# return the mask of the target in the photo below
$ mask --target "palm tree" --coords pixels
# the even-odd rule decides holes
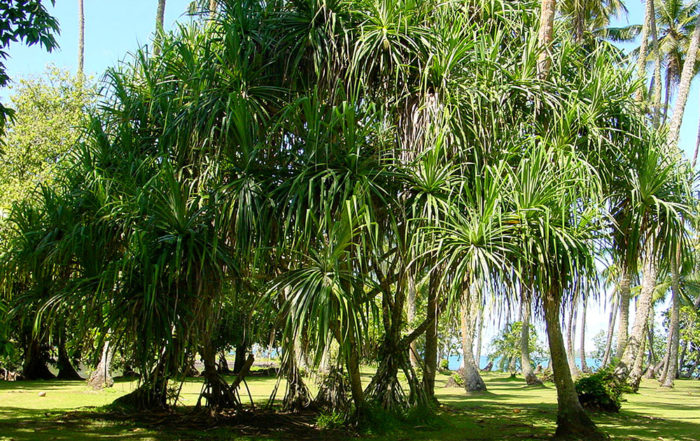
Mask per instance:
[[[157,10],[156,15],[155,36],[154,47],[154,55],[157,56],[160,54],[161,50],[160,44],[163,31],[164,33],[164,18],[165,12],[166,0],[158,0]]]
[[[85,31],[84,4],[84,0],[78,0],[78,22],[79,26],[78,33],[78,64],[77,73],[79,78],[82,78],[84,74],[84,53]]]
[[[690,84],[696,72],[696,63],[698,48],[700,44],[700,15],[696,20],[683,65],[678,90],[670,124],[667,143],[672,149],[677,143],[684,112],[690,88]]]
[[[538,40],[539,53],[537,61],[537,69],[538,75],[542,78],[546,78],[551,64],[551,60],[549,56],[549,48],[552,43],[554,35],[554,19],[556,12],[556,0],[541,0],[541,6],[539,28]]]

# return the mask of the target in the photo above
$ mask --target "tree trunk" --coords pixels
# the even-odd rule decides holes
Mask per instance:
[[[218,372],[224,375],[227,375],[232,373],[231,369],[229,367],[224,351],[219,352],[219,359],[217,369],[218,367]]]
[[[236,346],[235,356],[233,370],[233,374],[238,374],[242,368],[246,360],[247,347],[247,343],[245,341],[240,344]]]
[[[551,58],[549,55],[549,49],[553,40],[554,28],[554,19],[556,11],[556,0],[541,0],[541,10],[538,37],[538,41],[539,53],[537,61],[537,72],[539,77],[543,79],[547,77],[551,64]]]
[[[480,369],[481,356],[482,338],[483,322],[484,306],[480,304],[477,317],[476,343],[475,360],[476,364]]]
[[[669,336],[667,347],[668,361],[664,369],[661,380],[661,386],[671,388],[674,386],[674,381],[676,377],[678,368],[678,359],[679,345],[680,301],[679,297],[680,293],[680,279],[678,261],[678,252],[675,261],[671,266],[672,288],[672,302],[670,316]]]
[[[647,0],[645,10],[644,20],[642,29],[639,52],[637,62],[637,73],[639,78],[644,79],[644,83],[646,83],[646,61],[649,35],[651,20],[654,14],[654,6],[652,1]],[[636,98],[640,102],[643,98],[642,87],[637,91]]]
[[[527,385],[541,385],[542,383],[536,376],[533,370],[529,351],[531,304],[531,298],[528,289],[521,285],[521,326],[520,346],[521,358],[522,374]]]
[[[464,365],[463,369],[465,384],[464,384],[466,392],[478,392],[486,390],[486,385],[481,377],[473,356],[474,328],[478,307],[478,301],[469,294],[466,300],[461,306],[460,319],[462,338],[462,345]]]
[[[612,303],[609,320],[608,327],[608,331],[606,340],[606,344],[602,362],[600,367],[606,367],[610,361],[612,345],[613,336],[615,327],[615,323],[618,311],[618,302],[617,297]]]
[[[575,362],[575,336],[576,332],[575,329],[578,295],[576,295],[573,301],[572,299],[570,314],[568,318],[567,331],[567,349],[566,354],[570,372],[573,377],[577,377],[579,373],[579,370]]]
[[[558,402],[557,425],[555,439],[603,440],[608,439],[596,426],[583,409],[579,401],[569,369],[564,342],[560,326],[560,294],[552,286],[543,298],[546,326],[549,344],[551,361]]]
[[[585,333],[586,319],[588,294],[582,296],[582,314],[580,340],[580,356],[581,370],[584,374],[590,372],[586,362],[585,341]]]
[[[83,0],[78,0],[78,64],[77,73],[79,81],[82,83],[84,76],[84,49],[85,33],[84,4]]]
[[[620,320],[618,331],[617,339],[616,358],[621,359],[628,341],[629,321],[629,310],[631,287],[630,289],[631,278],[628,266],[624,261],[621,264],[621,271],[619,285],[619,306],[620,310],[619,314]]]
[[[407,321],[410,325],[414,325],[416,314],[416,295],[415,276],[412,272],[407,275]],[[409,358],[411,366],[415,368],[419,366],[419,361],[417,355],[417,345],[415,341],[410,344]]]
[[[364,401],[364,392],[362,386],[359,359],[359,354],[353,338],[351,336],[351,347],[347,356],[346,363],[350,380],[351,393],[355,407],[355,411],[356,417],[361,418],[363,417],[365,404]]]
[[[74,368],[70,360],[66,347],[66,334],[64,325],[60,322],[59,327],[58,350],[57,367],[59,372],[56,378],[64,380],[81,380],[83,379]]]
[[[628,383],[634,391],[638,391],[643,374],[643,366],[645,347],[646,339],[644,338],[648,332],[645,325],[644,336],[643,334],[641,343],[638,348],[636,357],[635,357],[632,370],[631,371],[628,379]]]
[[[217,11],[217,0],[209,0],[209,12],[210,18],[213,18],[215,15]]]
[[[284,411],[300,412],[308,407],[312,401],[310,393],[303,380],[297,361],[296,353],[297,349],[295,343],[291,342],[288,355],[286,353],[286,360],[283,367],[286,375],[287,383],[287,389],[283,401],[282,407]]]
[[[95,390],[99,390],[113,386],[114,382],[110,372],[113,353],[113,347],[112,349],[108,340],[104,343],[100,361],[88,380],[88,385]]]
[[[437,364],[437,323],[438,319],[437,312],[437,275],[434,271],[430,276],[426,318],[430,322],[426,330],[425,340],[423,386],[427,397],[431,400],[435,400],[434,389]]]
[[[43,349],[40,341],[32,336],[26,349],[24,359],[22,371],[22,377],[26,380],[47,380],[55,378],[55,377],[50,371],[47,366],[47,358],[46,351]]]
[[[651,8],[652,12],[650,19],[653,50],[655,62],[654,65],[654,89],[652,97],[653,97],[653,123],[654,127],[659,127],[661,111],[661,102],[662,88],[661,71],[662,59],[659,48],[658,33],[656,24],[654,0],[647,0],[651,4],[646,7]]]
[[[158,0],[156,18],[155,35],[153,52],[155,56],[159,55],[161,51],[161,47],[162,35],[164,31],[164,18],[165,12],[166,0]]]
[[[203,374],[204,384],[197,403],[198,408],[201,404],[202,399],[206,399],[206,404],[210,409],[215,410],[240,407],[240,403],[234,393],[220,374],[219,374],[216,361],[216,352],[213,345],[208,341],[200,350],[204,367]]]
[[[699,42],[700,42],[700,15],[695,22],[695,28],[691,37],[690,44],[686,53],[686,58],[684,62],[677,94],[668,133],[667,142],[668,146],[676,146],[678,141],[682,121],[692,79],[695,73],[695,65]]]
[[[652,298],[655,287],[658,268],[655,257],[652,254],[653,247],[648,245],[644,258],[643,272],[641,292],[637,301],[635,320],[632,331],[622,356],[615,370],[615,375],[622,381],[630,379],[634,383],[634,378],[629,378],[636,358],[639,353],[639,348],[643,344],[644,334],[652,304]]]

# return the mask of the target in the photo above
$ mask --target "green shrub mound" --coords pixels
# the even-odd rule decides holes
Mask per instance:
[[[581,377],[576,381],[575,386],[578,396],[580,402],[583,407],[590,410],[609,412],[619,412],[622,401],[622,394],[630,391],[629,387],[625,383],[620,381],[615,377],[611,368],[607,368],[600,370],[593,374]]]

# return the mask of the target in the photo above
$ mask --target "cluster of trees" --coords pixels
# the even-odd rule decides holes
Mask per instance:
[[[616,377],[637,386],[647,360],[644,348],[655,295],[667,274],[673,299],[664,380],[673,382],[677,368],[681,316],[688,322],[698,310],[680,306],[693,298],[686,283],[694,269],[691,232],[695,217],[692,168],[678,151],[677,137],[696,54],[687,52],[669,131],[660,118],[659,89],[646,90],[646,40],[660,61],[659,39],[651,19],[642,27],[641,74],[606,37],[611,5],[582,10],[579,2],[564,5],[558,20],[555,2],[511,1],[311,0],[214,2],[203,10],[204,18],[168,34],[158,30],[153,52],[144,47],[127,63],[108,70],[99,107],[83,98],[80,136],[71,140],[49,183],[39,178],[35,192],[14,204],[4,220],[0,269],[3,348],[21,347],[25,377],[49,376],[46,362],[55,347],[60,371],[70,371],[78,355],[100,362],[93,382],[101,383],[115,353],[139,378],[139,388],[120,401],[143,408],[166,407],[178,393],[169,386],[189,374],[196,355],[204,362],[202,401],[212,409],[239,407],[238,380],[228,385],[216,355],[237,345],[238,368],[244,372],[246,348],[258,341],[282,348],[281,375],[287,379],[284,408],[297,409],[315,402],[362,420],[373,406],[400,413],[411,407],[433,407],[442,322],[460,323],[468,391],[485,388],[472,352],[486,303],[498,312],[519,305],[520,364],[528,384],[537,382],[531,363],[531,315],[544,319],[558,401],[557,437],[605,439],[578,402],[572,378],[575,312],[602,291],[598,262],[605,262],[617,289],[613,317],[619,315],[615,369]],[[311,397],[303,369],[325,374],[319,397]],[[376,363],[370,384],[363,388],[359,365]],[[634,326],[628,336],[630,297],[639,288]],[[696,336],[683,335],[684,349],[697,359]],[[697,49],[696,27],[688,51]]]

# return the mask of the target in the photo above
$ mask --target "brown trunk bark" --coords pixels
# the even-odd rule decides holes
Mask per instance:
[[[481,377],[473,356],[473,345],[474,337],[473,332],[478,308],[478,304],[477,300],[471,297],[468,292],[468,297],[465,302],[461,305],[460,318],[460,322],[462,334],[462,346],[464,365],[463,374],[464,372],[465,390],[468,392],[478,392],[486,390],[486,385]]]
[[[158,0],[156,16],[155,36],[153,52],[155,56],[159,55],[161,51],[161,47],[162,35],[164,31],[164,16],[165,12],[166,0]]]
[[[81,84],[84,77],[84,51],[85,31],[84,4],[83,0],[78,0],[78,63],[77,74]]]
[[[81,380],[83,379],[74,368],[70,360],[66,347],[66,333],[63,324],[59,324],[58,350],[57,367],[59,371],[56,378],[64,380]]]
[[[531,306],[531,298],[528,290],[521,285],[521,326],[520,347],[522,374],[527,385],[540,385],[542,383],[536,376],[532,367],[532,363],[529,350]]]
[[[618,301],[616,298],[612,303],[609,320],[608,327],[608,331],[606,341],[606,345],[601,366],[606,367],[610,361],[612,345],[613,336],[615,327],[615,323],[618,311]]]
[[[616,358],[621,359],[628,340],[629,324],[629,316],[630,294],[631,293],[629,268],[625,262],[621,262],[621,272],[619,284],[619,319],[620,317],[617,339]]]
[[[571,374],[574,378],[578,376],[579,370],[575,362],[575,335],[576,333],[575,328],[578,296],[576,296],[572,302],[567,326],[567,360]]]
[[[413,273],[409,273],[407,279],[407,322],[413,327],[416,316],[416,289],[414,275]],[[409,358],[411,366],[415,368],[419,366],[419,361],[417,355],[417,345],[415,341],[410,344]]]
[[[438,319],[437,312],[437,275],[434,271],[430,276],[426,318],[430,321],[426,331],[425,340],[423,387],[429,400],[435,400],[434,390],[437,365],[437,323]]]
[[[583,409],[578,399],[567,361],[566,350],[560,327],[560,296],[555,287],[551,287],[543,299],[547,334],[549,343],[551,362],[557,394],[558,405],[556,439],[603,440],[608,439],[596,426]]]
[[[87,384],[95,390],[99,390],[104,388],[113,387],[114,381],[110,373],[113,353],[113,349],[110,345],[109,340],[104,342],[101,358],[94,372],[90,376]]]
[[[643,273],[641,291],[638,299],[634,325],[623,354],[615,370],[615,374],[622,382],[630,379],[633,384],[635,378],[629,378],[644,338],[647,322],[652,304],[652,297],[655,287],[658,268],[655,257],[652,253],[653,247],[648,245],[644,258]]]
[[[580,355],[581,371],[585,373],[591,372],[587,365],[586,359],[585,344],[585,328],[586,324],[587,304],[588,296],[584,295],[582,298],[582,312],[580,340]]]
[[[686,55],[682,70],[676,98],[668,133],[667,142],[668,146],[676,146],[678,141],[683,116],[690,88],[691,82],[695,74],[696,57],[700,40],[700,16],[698,16]]]
[[[542,0],[541,2],[540,25],[539,23],[538,42],[539,52],[537,63],[537,70],[538,76],[542,79],[547,77],[551,64],[551,58],[549,52],[550,47],[553,40],[554,28],[554,19],[556,11],[556,0]]]
[[[674,381],[677,375],[678,365],[679,337],[679,328],[680,316],[679,312],[680,306],[680,278],[678,264],[674,263],[671,268],[672,284],[672,302],[670,316],[669,337],[667,347],[668,361],[663,371],[661,382],[661,386],[671,388],[674,386]],[[676,263],[678,260],[678,253],[676,256]]]
[[[654,8],[653,1],[647,0],[645,9],[645,13],[641,36],[639,52],[637,62],[637,73],[639,78],[644,80],[646,84],[646,61],[649,35],[651,20],[654,14]],[[640,102],[643,98],[643,89],[641,88],[637,91],[636,99]]]

